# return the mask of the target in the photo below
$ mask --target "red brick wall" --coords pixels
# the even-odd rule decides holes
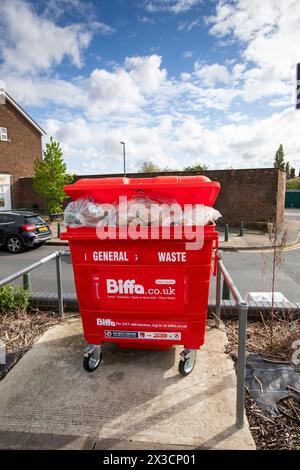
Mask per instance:
[[[24,194],[22,190],[22,184],[19,179],[21,178],[34,176],[34,163],[36,159],[41,159],[42,155],[42,150],[41,135],[7,100],[5,104],[0,104],[0,127],[6,127],[8,131],[8,142],[0,141],[0,173],[4,173],[12,175],[12,207],[25,207],[24,202]]]
[[[230,170],[209,170],[201,172],[173,172],[168,174],[182,175],[195,174],[202,174],[208,177],[213,181],[219,181],[222,186],[214,207],[220,211],[223,217],[222,222],[234,225],[239,225],[242,220],[249,226],[264,226],[269,222],[279,221],[278,223],[282,222],[284,218],[284,210],[285,180],[286,176],[285,172],[272,168],[267,169],[252,169]],[[151,177],[167,174],[159,172],[160,173],[136,174],[128,174],[127,177]],[[84,178],[122,176],[122,174],[117,175],[94,175],[80,176],[77,178]]]
[[[282,223],[284,216],[285,172],[272,168],[270,169],[228,170],[210,170],[191,174],[204,174],[214,181],[219,181],[221,185],[221,190],[214,206],[223,214],[223,222],[233,225],[238,225],[243,220],[247,226],[264,226],[269,222],[277,221]],[[23,195],[24,207],[31,207],[32,203],[36,203],[42,208],[42,203],[32,189],[32,178],[27,178],[22,181]],[[166,174],[164,173],[141,174],[128,174],[128,177],[150,177]],[[122,176],[123,175],[94,175],[78,176],[78,179],[83,178]],[[174,172],[171,174],[182,175],[184,172]]]
[[[34,207],[39,206],[37,207],[41,209],[44,208],[44,203],[41,197],[34,191],[33,186],[33,178],[20,178],[17,183],[18,185],[18,190],[21,195],[21,198],[22,204],[17,207],[22,208],[31,208],[34,204]]]

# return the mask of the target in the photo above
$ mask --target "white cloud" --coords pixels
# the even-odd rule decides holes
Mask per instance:
[[[253,0],[249,2],[246,0],[234,0],[231,2],[222,0],[218,2],[216,10],[216,15],[206,18],[206,22],[212,25],[210,32],[215,35],[220,36],[224,36],[230,34],[244,41],[249,41],[258,34],[266,35],[272,33],[273,28],[278,24],[281,15],[289,6],[289,4],[295,4],[296,0],[286,0],[283,2],[280,0],[264,0],[263,2],[259,0]]]
[[[181,73],[181,79],[183,82],[187,82],[191,80],[192,76],[190,73]]]
[[[167,76],[166,70],[161,68],[162,57],[154,54],[146,57],[134,57],[126,58],[125,63],[125,67],[129,72],[129,74],[133,81],[139,88],[143,92],[147,94],[152,94],[158,91],[160,87],[165,80]]]
[[[124,69],[118,69],[114,72],[109,72],[103,69],[95,69],[92,73],[88,82],[89,105],[87,111],[89,115],[95,117],[115,112],[120,114],[137,112],[138,108],[145,104],[144,98],[139,89],[130,76]]]
[[[86,113],[91,117],[95,118],[106,114],[117,113],[118,115],[136,113],[148,103],[146,99],[158,93],[167,76],[165,69],[161,69],[161,57],[154,54],[146,57],[127,57],[124,62],[124,66],[116,68],[112,73],[104,69],[95,69],[87,81],[87,88],[89,100],[86,109]]]
[[[195,52],[191,50],[187,50],[183,53],[182,57],[188,59],[193,57],[194,53]]]
[[[180,31],[184,31],[189,32],[195,28],[200,26],[202,23],[202,18],[198,19],[195,19],[191,21],[180,22],[178,26],[178,30]]]
[[[0,26],[2,33],[0,56],[3,62],[2,69],[17,71],[20,73],[34,73],[50,69],[61,62],[65,56],[69,57],[73,64],[78,67],[82,67],[82,53],[88,46],[91,40],[93,33],[97,31],[107,34],[109,31],[109,27],[99,22],[95,21],[88,26],[83,24],[73,24],[63,27],[57,25],[52,21],[43,16],[39,16],[30,5],[22,0],[2,0],[1,7]]]
[[[232,156],[232,163],[236,166],[237,159],[242,159],[240,166],[257,167],[265,165],[272,166],[275,153],[280,143],[284,143],[286,157],[293,165],[297,165],[298,156],[300,151],[300,143],[297,134],[297,130],[300,124],[300,114],[296,112],[293,108],[289,108],[280,113],[276,113],[269,117],[264,119],[256,119],[251,123],[236,125],[229,125],[223,126],[218,130],[218,134],[227,150],[227,154],[231,148]]]
[[[200,62],[196,61],[194,68],[195,68],[194,75],[200,80],[203,85],[212,87],[219,83],[229,83],[230,79],[230,74],[226,66],[217,63],[210,65],[204,65]]]
[[[89,23],[89,28],[91,32],[95,33],[99,32],[98,33],[104,36],[110,35],[117,31],[116,30],[114,27],[113,27],[103,22],[99,21],[93,21]]]
[[[152,0],[146,2],[146,10],[149,12],[168,11],[176,14],[184,12],[189,10],[198,4],[202,3],[202,0]]]
[[[210,168],[226,168],[230,166],[245,168],[265,166],[272,166],[275,153],[280,143],[284,143],[284,147],[287,159],[297,167],[297,161],[300,150],[300,142],[298,138],[298,134],[300,123],[300,115],[290,108],[280,113],[276,113],[269,118],[249,120],[248,116],[238,115],[231,115],[232,123],[211,128],[205,121],[192,116],[178,115],[176,117],[162,116],[151,125],[146,121],[129,118],[123,120],[117,127],[113,126],[109,119],[102,120],[101,125],[97,122],[89,122],[81,118],[77,118],[68,122],[49,120],[43,123],[48,130],[49,135],[53,135],[62,142],[65,156],[69,170],[84,174],[118,172],[122,172],[122,151],[119,141],[126,140],[128,171],[136,171],[144,159],[152,160],[162,167],[182,168],[192,163],[199,162],[208,164]]]
[[[6,86],[8,93],[12,95],[16,101],[25,106],[44,106],[51,104],[68,107],[68,108],[83,107],[87,105],[87,100],[86,93],[82,84],[75,84],[71,82],[59,79],[50,79],[37,76],[31,77],[21,77],[15,74],[4,75]]]
[[[211,25],[210,31],[214,36],[232,38],[242,46],[241,55],[247,66],[247,70],[244,75],[244,100],[253,101],[265,96],[280,96],[291,101],[291,87],[295,79],[295,67],[299,59],[300,27],[300,2],[296,0],[266,0],[262,1],[258,0],[235,0],[232,2],[220,1],[216,9],[216,14],[206,19],[207,24]]]

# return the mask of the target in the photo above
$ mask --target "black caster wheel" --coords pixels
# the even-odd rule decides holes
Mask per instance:
[[[196,361],[196,350],[185,350],[181,353],[181,357],[179,363],[178,369],[181,376],[185,377],[191,373],[194,368]]]
[[[95,349],[94,351],[84,356],[83,362],[83,366],[84,370],[88,372],[92,372],[96,370],[98,368],[102,361],[102,352],[99,350]]]

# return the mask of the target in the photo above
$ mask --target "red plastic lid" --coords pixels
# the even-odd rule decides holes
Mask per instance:
[[[101,203],[112,203],[118,200],[120,195],[130,198],[137,195],[142,196],[144,195],[156,199],[160,196],[166,200],[176,201],[181,204],[202,204],[208,206],[213,206],[220,189],[220,182],[213,182],[208,178],[204,176],[172,176],[161,176],[150,178],[124,178],[120,177],[81,179],[75,183],[64,188],[66,194],[75,200],[84,197],[90,198]]]

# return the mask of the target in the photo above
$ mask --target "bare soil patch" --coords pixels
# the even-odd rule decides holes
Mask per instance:
[[[299,403],[294,398],[290,397],[281,401],[278,406],[281,415],[275,417],[270,415],[259,407],[246,390],[246,412],[251,430],[257,449],[273,450],[300,450],[300,408]],[[272,346],[270,344],[270,339],[268,327],[268,322],[249,322],[248,326],[247,343],[247,353],[257,353],[266,358],[283,361],[291,362],[294,351],[292,345],[295,340],[300,339],[300,325],[299,321],[293,321],[289,318],[279,318],[274,325],[274,334]],[[224,322],[227,335],[229,341],[226,352],[236,360],[237,356],[238,324],[238,320],[229,320]]]
[[[30,309],[28,312],[17,312],[0,315],[0,340],[5,345],[7,357],[7,365],[0,365],[0,381],[18,361],[32,346],[48,328],[63,321],[58,314],[51,312],[44,312],[37,310]]]

